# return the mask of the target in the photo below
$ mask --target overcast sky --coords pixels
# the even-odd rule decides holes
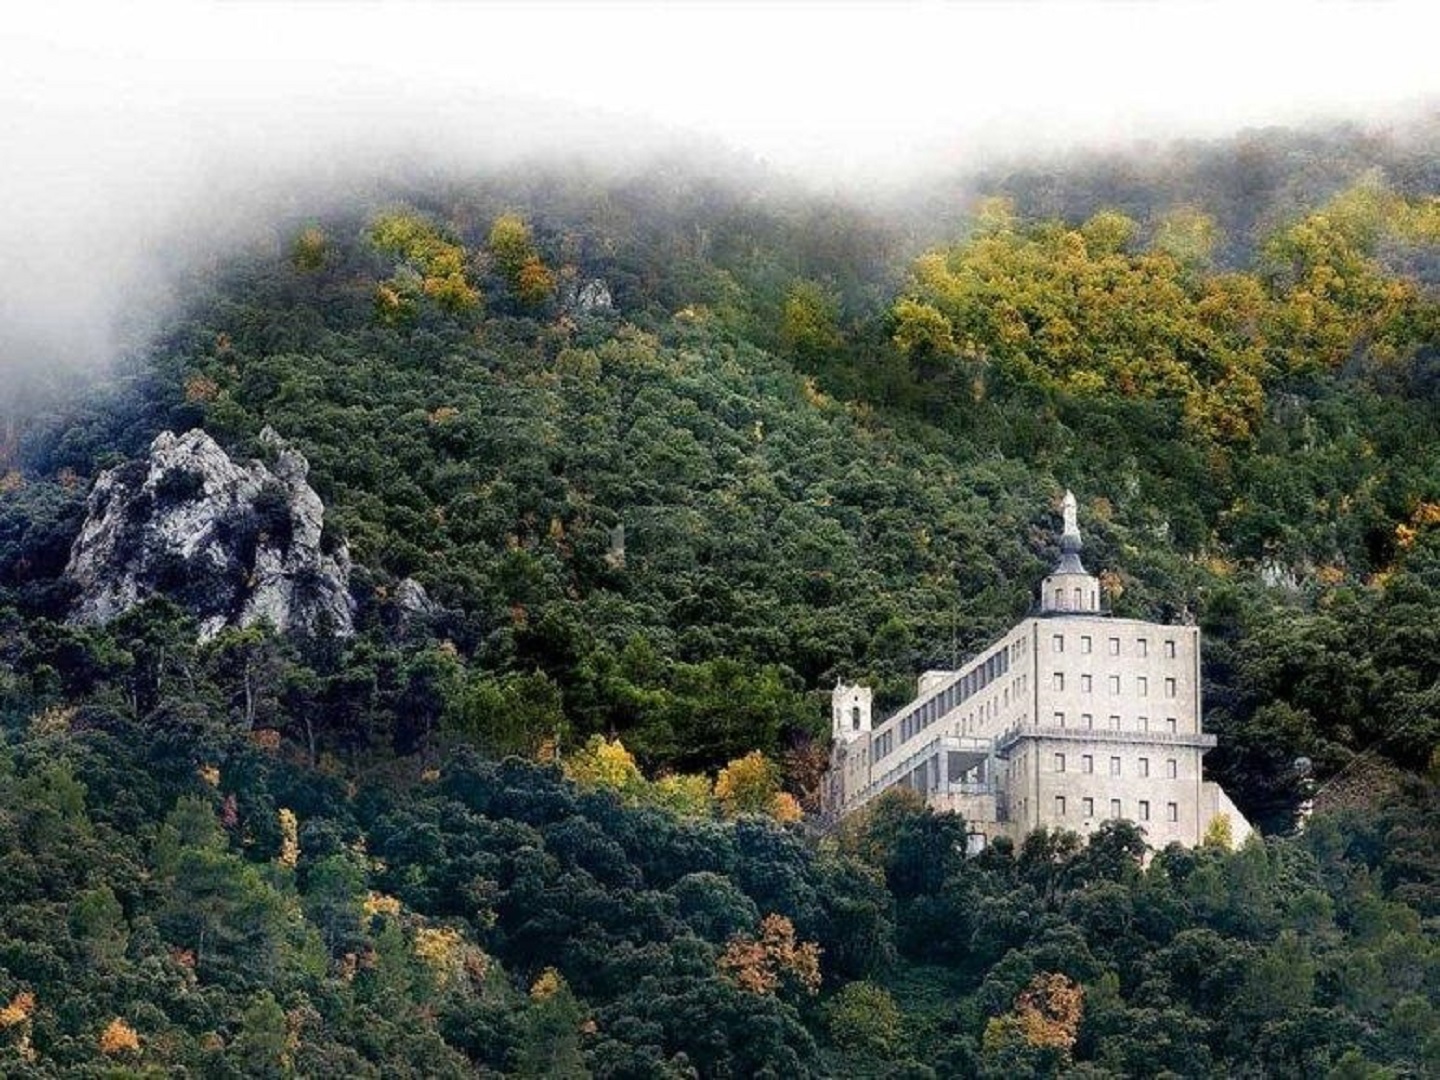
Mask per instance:
[[[10,4],[0,27],[0,365],[13,361],[64,318],[104,339],[90,315],[134,265],[164,217],[212,192],[231,193],[276,170],[363,152],[512,153],[536,148],[634,150],[673,134],[697,135],[816,181],[853,184],[922,166],[971,163],[997,151],[1224,132],[1247,126],[1333,117],[1372,119],[1435,101],[1437,18],[1426,3],[1173,2],[613,3],[224,2],[71,4],[41,1]]]

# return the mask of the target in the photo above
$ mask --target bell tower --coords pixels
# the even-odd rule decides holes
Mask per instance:
[[[847,743],[872,730],[872,688],[838,682],[832,693],[832,733],[835,744]]]

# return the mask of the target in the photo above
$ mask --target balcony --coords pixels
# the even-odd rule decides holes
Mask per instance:
[[[995,740],[996,753],[1004,757],[1019,740],[1033,738],[1061,741],[1118,744],[1142,744],[1197,748],[1207,750],[1217,745],[1217,737],[1209,733],[1175,733],[1151,731],[1121,730],[1106,728],[1078,728],[1031,724],[1012,727]]]

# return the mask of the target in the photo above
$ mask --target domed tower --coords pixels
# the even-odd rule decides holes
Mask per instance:
[[[1063,529],[1060,540],[1061,557],[1051,574],[1045,578],[1041,588],[1040,607],[1041,614],[1099,614],[1099,580],[1085,569],[1080,559],[1080,552],[1083,546],[1078,528],[1076,499],[1067,489],[1062,504]]]

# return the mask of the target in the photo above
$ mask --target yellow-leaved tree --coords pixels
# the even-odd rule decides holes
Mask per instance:
[[[462,245],[446,237],[439,228],[411,209],[399,209],[378,215],[371,224],[369,238],[376,248],[399,259],[401,263],[395,274],[377,287],[376,306],[383,321],[396,322],[413,316],[420,298],[428,298],[443,310],[453,313],[469,311],[480,307],[481,295],[468,279],[466,265],[467,255]]]
[[[793,796],[781,791],[781,772],[779,766],[759,751],[752,751],[742,757],[731,761],[720,771],[715,782],[714,793],[724,813],[731,816],[747,813],[763,813],[782,821],[797,821],[802,815],[800,806]]]

